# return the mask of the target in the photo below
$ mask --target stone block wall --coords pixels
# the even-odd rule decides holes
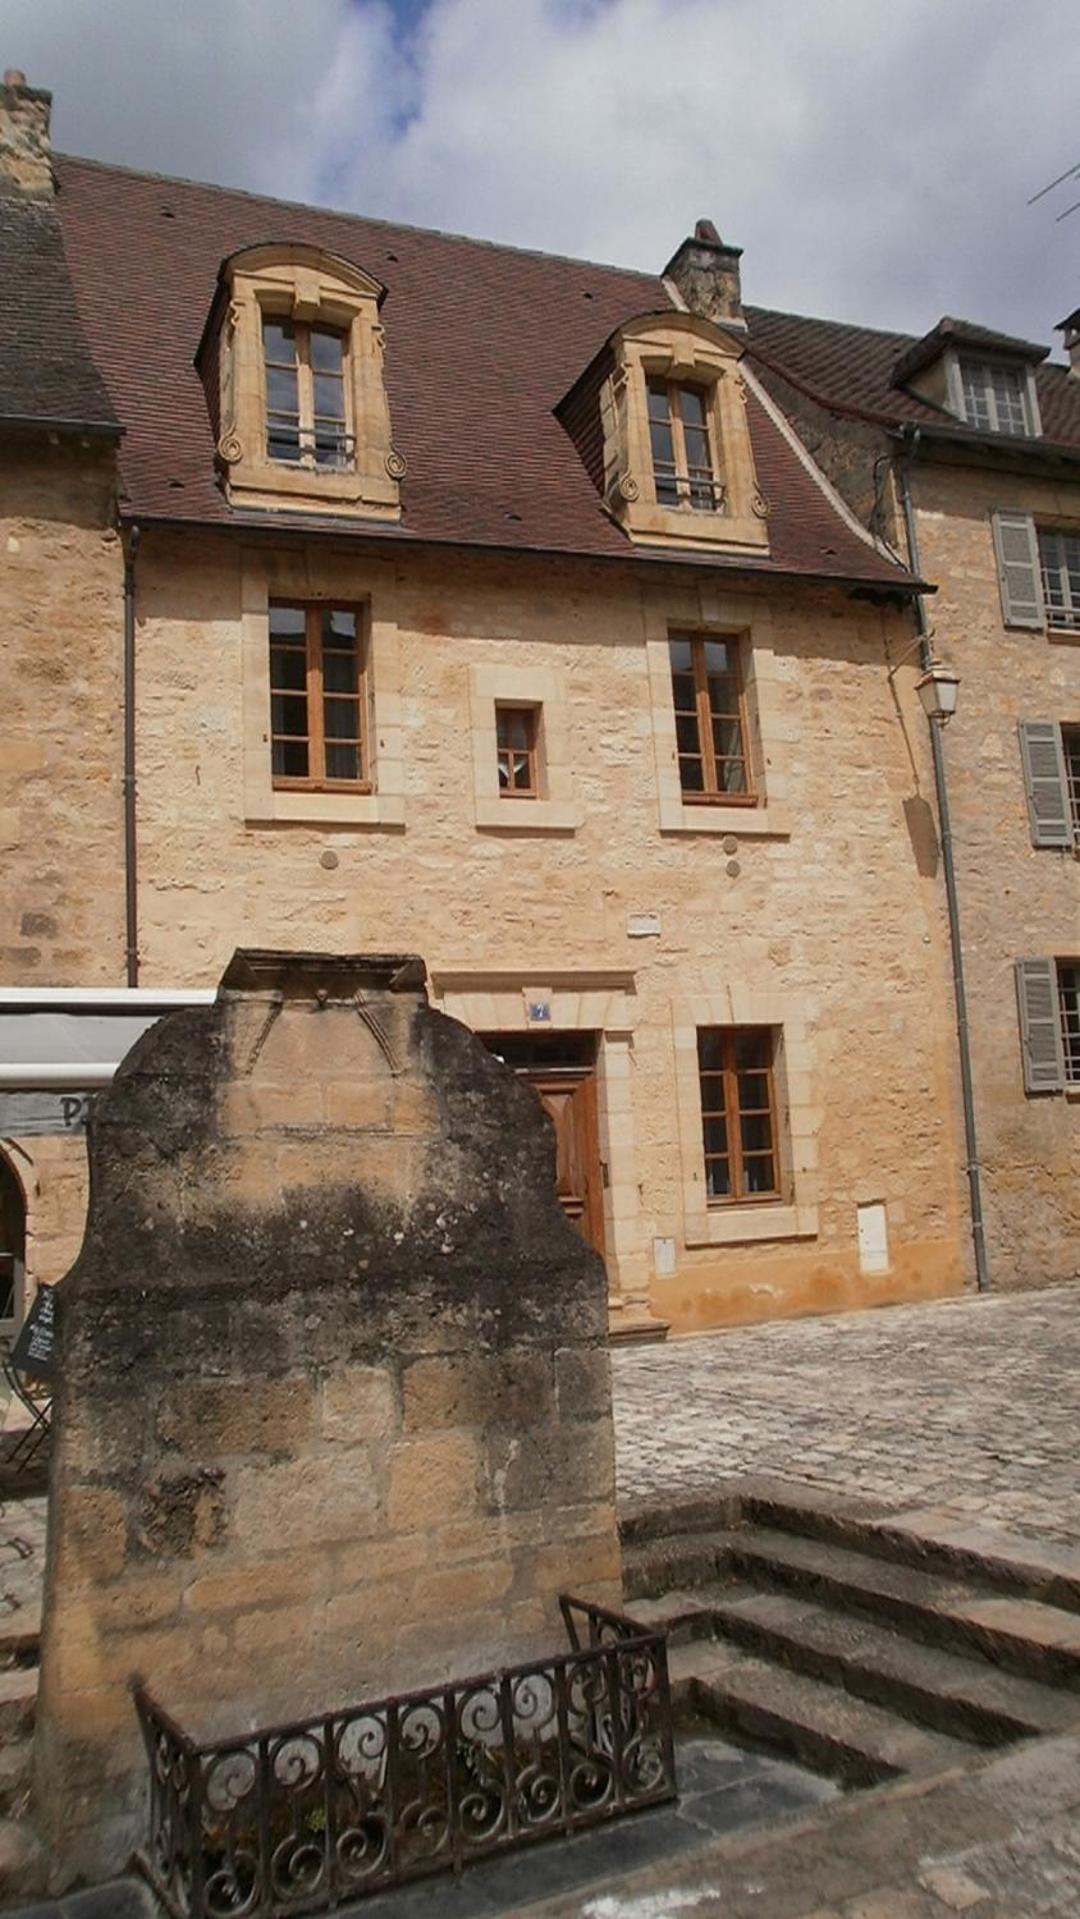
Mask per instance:
[[[1075,957],[1080,951],[1080,865],[1072,851],[1033,847],[1018,739],[1018,722],[1036,720],[1080,725],[1080,635],[1051,639],[1045,631],[1010,629],[1003,624],[991,516],[999,508],[1031,512],[1042,525],[1067,524],[1076,514],[1075,488],[1015,474],[919,465],[913,478],[922,570],[940,584],[932,609],[940,649],[962,673],[959,707],[944,736],[953,822],[991,1287],[1008,1290],[1080,1277],[1080,1101],[1075,1092],[1029,1096],[1025,1091],[1013,966],[1017,957]]]
[[[39,1709],[37,1806],[57,1885],[117,1868],[139,1832],[145,1770],[129,1688],[136,1677],[190,1731],[223,1734],[480,1669],[563,1640],[556,1595],[571,1589],[610,1603],[620,1596],[603,1266],[565,1222],[554,1196],[552,1135],[535,1099],[458,1024],[427,1008],[420,962],[237,955],[213,1009],[171,1016],[143,1038],[96,1109],[91,1128],[92,1203],[84,1251],[62,1287],[60,1381]]]

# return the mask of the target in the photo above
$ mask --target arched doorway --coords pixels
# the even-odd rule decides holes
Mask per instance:
[[[0,1336],[14,1332],[21,1320],[24,1289],[26,1208],[22,1185],[4,1154],[0,1151]]]

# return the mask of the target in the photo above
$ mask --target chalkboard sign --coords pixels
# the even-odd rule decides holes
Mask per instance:
[[[54,1376],[55,1338],[55,1302],[53,1288],[43,1284],[38,1290],[24,1324],[17,1337],[12,1350],[11,1361],[15,1368],[36,1378],[51,1381]]]

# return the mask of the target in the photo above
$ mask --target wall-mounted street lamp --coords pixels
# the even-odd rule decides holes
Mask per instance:
[[[936,658],[931,657],[927,662],[923,674],[916,683],[916,690],[929,720],[944,726],[956,712],[960,679],[956,671]]]

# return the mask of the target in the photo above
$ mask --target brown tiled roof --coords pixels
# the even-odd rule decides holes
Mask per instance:
[[[51,203],[7,193],[0,198],[0,420],[65,430],[90,428],[116,435],[118,430],[112,406],[81,329],[65,261],[59,225]]]
[[[934,426],[959,425],[949,413],[921,401],[894,384],[895,369],[920,342],[913,336],[751,307],[746,309],[751,345],[824,399],[881,416],[885,420]],[[1044,440],[1080,448],[1080,383],[1064,365],[1045,362],[1034,369]],[[949,321],[952,336],[987,346],[1013,345],[1029,353],[1038,350],[967,322]]]
[[[630,318],[672,305],[660,278],[255,197],[57,156],[58,206],[79,307],[92,348],[125,429],[122,471],[130,515],[224,524],[236,522],[215,480],[213,433],[194,359],[223,258],[253,243],[300,240],[349,258],[385,285],[386,375],[395,443],[408,461],[402,525],[372,527],[377,536],[643,559],[604,513],[592,480],[553,410],[617,326]],[[727,561],[696,555],[694,563],[902,585],[907,576],[855,534],[811,477],[761,404],[752,397],[749,410],[760,483],[772,506],[770,559]]]

